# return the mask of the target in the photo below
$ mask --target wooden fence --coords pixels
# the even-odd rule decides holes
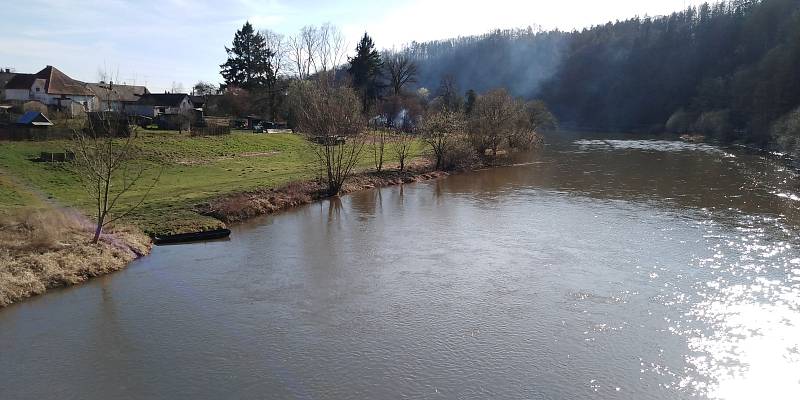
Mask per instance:
[[[190,133],[191,136],[209,136],[226,135],[231,133],[231,129],[230,126],[217,126],[212,125],[205,127],[193,127]]]

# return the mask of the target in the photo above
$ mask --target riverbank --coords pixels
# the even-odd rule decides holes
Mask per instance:
[[[0,308],[55,288],[77,284],[92,278],[122,269],[130,262],[149,253],[151,248],[151,239],[135,228],[122,226],[114,228],[103,234],[98,245],[89,244],[92,237],[92,224],[77,212],[50,209],[23,210],[14,214],[0,217]]]
[[[257,216],[274,213],[289,208],[310,203],[328,197],[325,183],[319,180],[308,180],[288,184],[278,188],[265,188],[227,195],[196,206],[195,210],[200,214],[212,217],[226,223],[240,222]],[[423,181],[438,178],[449,175],[446,171],[435,171],[430,163],[425,161],[415,163],[404,171],[392,169],[358,173],[347,180],[341,192],[343,194],[380,187]]]
[[[22,209],[13,214],[0,216],[0,307],[4,307],[55,288],[83,283],[89,279],[123,269],[132,261],[149,253],[152,246],[151,238],[134,226],[113,227],[103,234],[98,245],[90,244],[93,225],[79,212],[49,208]],[[327,197],[324,183],[318,180],[308,180],[290,183],[277,188],[264,188],[225,195],[194,206],[194,211],[215,221],[223,226],[320,200]],[[433,170],[429,162],[416,160],[406,171],[388,170],[357,173],[349,179],[342,190],[342,194],[380,187],[423,181],[448,176],[447,172]]]
[[[144,181],[161,173],[157,184],[147,195],[147,201],[121,222],[140,228],[151,237],[217,229],[225,227],[218,219],[196,212],[196,205],[234,194],[286,186],[293,182],[311,181],[316,176],[315,159],[304,136],[295,134],[256,134],[244,131],[234,131],[230,135],[201,137],[170,131],[140,131],[137,142],[139,162],[149,166]],[[41,142],[0,142],[0,214],[27,207],[30,198],[38,196],[53,200],[61,205],[90,213],[93,207],[78,177],[61,163],[35,162],[41,152],[62,152],[71,144],[67,139]],[[132,190],[120,199],[122,209],[137,202],[149,187],[144,185]],[[372,155],[365,151],[356,167],[364,172],[373,165]],[[409,159],[419,158],[424,152],[424,144],[415,141]],[[397,162],[392,143],[386,149],[386,164]],[[3,176],[11,177],[16,184],[12,186],[3,184]]]

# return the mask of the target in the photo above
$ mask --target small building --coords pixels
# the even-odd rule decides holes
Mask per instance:
[[[18,125],[33,127],[44,127],[53,126],[53,123],[43,114],[39,112],[34,111],[30,111],[23,114],[17,121]]]
[[[16,74],[5,84],[4,95],[5,100],[23,102],[35,100],[48,106],[52,106],[64,111],[73,111],[77,107],[85,111],[95,108],[96,95],[88,88],[87,84],[71,78],[53,66],[48,66],[35,74]]]
[[[126,106],[126,112],[131,115],[150,117],[155,117],[165,114],[181,114],[188,115],[193,114],[193,104],[188,94],[176,93],[171,93],[157,94],[149,93],[141,96],[135,103]]]

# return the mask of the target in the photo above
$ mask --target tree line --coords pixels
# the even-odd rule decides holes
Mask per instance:
[[[366,32],[355,46],[355,54],[342,63],[345,50],[339,30],[328,23],[319,27],[303,27],[297,37],[286,38],[271,31],[256,31],[251,24],[246,23],[235,35],[225,63],[220,66],[224,82],[218,90],[240,102],[245,112],[258,113],[287,123],[307,135],[323,179],[327,182],[329,195],[337,195],[364,153],[371,151],[376,171],[382,172],[387,150],[394,151],[401,171],[407,168],[406,162],[415,141],[428,144],[435,169],[466,168],[479,162],[495,163],[510,151],[533,148],[541,141],[536,130],[555,125],[555,119],[542,101],[525,101],[500,88],[480,94],[472,89],[463,93],[451,76],[442,78],[435,92],[418,85],[419,69],[416,62],[407,54],[378,51],[373,40]],[[195,91],[205,90],[205,84],[198,84]]]
[[[800,5],[797,0],[732,0],[713,4],[708,3],[660,17],[638,17],[571,32],[544,32],[534,29],[497,31],[479,36],[412,44],[403,52],[419,65],[421,85],[428,87],[442,77],[451,76],[457,84],[480,89],[505,86],[515,95],[546,100],[565,128],[613,131],[700,133],[724,140],[748,142],[763,146],[776,145],[800,155]]]

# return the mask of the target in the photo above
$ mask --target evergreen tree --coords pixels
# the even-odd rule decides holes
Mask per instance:
[[[232,48],[225,47],[228,57],[227,61],[221,65],[221,74],[225,80],[225,86],[235,86],[249,90],[274,87],[276,80],[272,59],[275,53],[267,45],[265,39],[261,33],[256,32],[250,23],[246,22],[242,28],[235,34]]]
[[[352,78],[353,85],[361,94],[363,111],[366,111],[370,102],[378,97],[381,86],[379,82],[380,73],[383,63],[371,37],[370,38],[366,32],[356,47],[356,56],[349,59],[350,65],[348,71]]]

